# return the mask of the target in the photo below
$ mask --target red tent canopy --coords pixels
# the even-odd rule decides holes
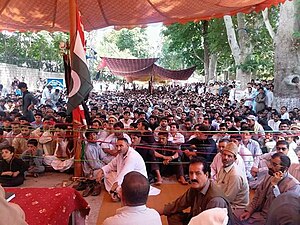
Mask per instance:
[[[171,70],[165,69],[159,66],[154,64],[159,58],[135,59],[130,59],[114,58],[102,57],[102,63],[100,64],[105,64],[114,75],[121,76],[125,78],[129,83],[135,80],[142,81],[147,81],[151,79],[151,76],[153,81],[171,80],[187,80],[192,74],[196,70],[196,66],[187,69],[181,70]]]
[[[82,20],[86,31],[89,31],[109,26],[124,27],[130,27],[158,22],[169,24],[176,22],[184,23],[190,21],[207,20],[228,15],[232,15],[238,12],[249,13],[253,11],[260,11],[272,5],[276,5],[286,0],[186,0],[77,0],[79,9],[82,15]],[[4,30],[37,31],[41,30],[56,31],[69,31],[69,0],[0,0],[0,30]]]

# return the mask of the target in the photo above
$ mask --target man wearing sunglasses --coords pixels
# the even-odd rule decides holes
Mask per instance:
[[[240,217],[242,224],[265,224],[269,209],[273,202],[277,197],[283,193],[287,192],[294,193],[300,196],[300,183],[291,175],[288,172],[291,162],[288,156],[281,152],[276,152],[278,153],[273,154],[269,163],[268,164],[268,174],[263,181],[258,187],[252,200],[250,204],[247,206],[245,211]]]
[[[268,164],[270,161],[273,154],[281,152],[282,153],[288,156],[291,162],[291,164],[299,164],[298,158],[294,151],[290,150],[289,149],[289,144],[287,141],[283,140],[278,140],[276,143],[275,150],[277,151],[271,151],[273,152],[266,153],[256,158],[254,161],[253,167],[251,169],[251,175],[253,176],[254,180],[250,182],[249,186],[254,189],[262,182],[266,175],[268,171]]]

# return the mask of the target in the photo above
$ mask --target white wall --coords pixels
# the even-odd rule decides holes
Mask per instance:
[[[6,88],[10,91],[12,80],[13,82],[14,76],[15,77],[21,81],[27,83],[29,91],[34,91],[38,89],[40,89],[40,87],[38,87],[38,81],[41,76],[43,79],[50,78],[64,78],[64,73],[59,73],[49,72],[39,71],[38,69],[34,69],[22,67],[19,67],[15,65],[0,63],[0,83]]]

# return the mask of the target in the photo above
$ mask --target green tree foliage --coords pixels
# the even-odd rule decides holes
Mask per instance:
[[[124,55],[125,55],[137,58],[145,58],[150,57],[150,53],[149,49],[150,49],[149,43],[147,39],[147,35],[145,31],[145,29],[139,28],[135,28],[130,30],[128,29],[122,29],[118,31],[114,30],[113,30],[108,34],[104,37],[103,45],[108,47],[107,48],[107,49],[101,52],[105,52],[107,57],[108,56],[115,55],[113,56],[119,55],[120,58]]]
[[[68,40],[68,35],[64,33],[59,32],[51,33],[43,31],[36,33],[25,32],[27,33],[18,33],[20,32],[10,33],[4,32],[0,33],[0,61],[2,62],[25,66],[33,68],[46,69],[51,70],[54,68],[48,68],[54,66],[55,64],[57,69],[62,63],[62,58],[60,54],[59,47],[59,42]]]
[[[183,68],[195,65],[197,66],[197,70],[202,73],[203,72],[204,38],[208,38],[207,39],[210,54],[216,54],[218,57],[220,62],[219,67],[225,69],[228,67],[228,62],[233,59],[227,56],[230,55],[230,49],[227,42],[226,30],[222,19],[216,19],[209,21],[208,25],[208,29],[206,37],[204,37],[202,22],[191,22],[184,24],[174,24],[167,27],[163,30],[162,34],[164,38],[163,48],[161,58],[159,62],[163,66],[173,69]]]
[[[241,69],[246,72],[250,72],[254,74],[258,78],[273,78],[274,70],[274,41],[270,36],[265,26],[261,13],[253,13],[246,15],[246,26],[247,31],[250,35],[251,39],[251,42],[253,46],[253,51],[252,55],[248,57],[245,63],[241,65]],[[269,10],[269,19],[272,26],[276,31],[278,20],[278,8],[274,7]]]
[[[174,24],[164,28],[162,33],[164,40],[161,57],[159,63],[163,66],[173,69],[183,68],[196,64],[198,72],[203,73],[203,54],[203,42],[204,38],[201,23],[197,22],[195,23],[191,22],[184,24]],[[274,61],[274,46],[273,41],[266,28],[261,13],[252,13],[246,16],[246,30],[250,35],[253,48],[253,54],[247,58],[246,62],[240,66],[243,71],[250,72],[259,78],[264,78],[273,77]],[[218,57],[217,73],[219,74],[225,71],[235,72],[236,69],[227,38],[226,30],[223,19],[215,19],[209,21],[208,33],[206,37],[209,45],[210,54],[216,54]],[[278,7],[272,7],[269,11],[269,18],[272,26],[276,29],[278,22]],[[236,18],[232,17],[235,24],[236,24]],[[297,37],[297,33],[295,33],[295,37]],[[237,34],[239,32],[236,28]]]

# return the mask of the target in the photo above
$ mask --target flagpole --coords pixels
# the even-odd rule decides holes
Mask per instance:
[[[74,164],[74,176],[77,177],[81,177],[82,173],[81,161],[81,137],[80,132],[78,128],[78,124],[74,122],[74,115],[73,118],[73,137],[75,157]],[[74,49],[76,34],[76,8],[77,0],[69,0],[69,7],[70,27],[70,57],[72,56],[71,52],[72,53]]]

